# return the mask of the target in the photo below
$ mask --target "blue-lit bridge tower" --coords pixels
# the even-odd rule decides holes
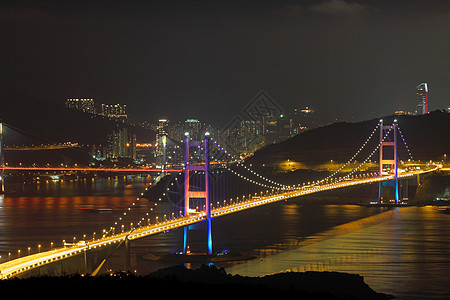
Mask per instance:
[[[397,120],[394,120],[393,125],[383,125],[383,120],[380,120],[380,134],[379,155],[380,153],[379,162],[379,172],[380,176],[387,175],[394,175],[394,178],[392,180],[379,182],[379,188],[378,203],[381,203],[383,187],[386,186],[393,186],[394,190],[395,204],[398,204],[399,200],[398,166],[397,147],[397,133],[398,127]],[[393,137],[389,136],[391,131],[393,131]]]
[[[185,167],[184,172],[184,212],[185,216],[198,213],[198,212],[195,208],[191,207],[191,199],[204,199],[205,210],[206,214],[207,232],[207,241],[208,255],[212,254],[212,240],[211,217],[210,189],[209,166],[209,133],[205,133],[204,142],[192,141],[189,136],[189,133],[185,133],[185,144],[184,163]],[[190,179],[191,171],[204,174],[204,189],[199,191],[192,189]],[[202,163],[190,164],[190,148],[194,147],[202,149],[204,153],[204,162]],[[190,253],[189,246],[189,226],[184,227],[184,238],[183,251],[186,255]]]

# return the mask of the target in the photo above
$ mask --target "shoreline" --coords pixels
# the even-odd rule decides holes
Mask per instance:
[[[127,272],[118,272],[96,277],[79,275],[58,277],[33,277],[25,279],[12,279],[0,281],[0,287],[3,292],[22,290],[23,294],[27,293],[34,294],[38,291],[66,292],[72,290],[75,285],[84,296],[107,296],[130,295],[134,293],[149,291],[156,293],[171,291],[172,295],[180,293],[184,290],[210,292],[220,292],[221,296],[234,296],[240,292],[249,293],[253,296],[300,296],[305,299],[393,299],[393,296],[377,292],[364,282],[364,278],[360,275],[336,272],[289,272],[257,277],[248,277],[227,274],[224,269],[213,266],[202,265],[197,269],[189,269],[182,265],[161,269],[146,276],[137,276]]]

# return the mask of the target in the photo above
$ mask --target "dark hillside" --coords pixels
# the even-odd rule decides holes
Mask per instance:
[[[341,122],[311,130],[305,132],[278,144],[270,145],[256,152],[248,161],[254,165],[269,164],[277,164],[288,159],[307,164],[319,164],[332,160],[336,162],[346,162],[358,150],[374,129],[380,119],[374,119],[357,123]],[[399,127],[415,160],[442,160],[443,154],[450,152],[450,114],[444,112],[436,111],[429,114],[420,116],[391,116],[383,118],[385,124],[392,124],[394,118],[398,120]],[[379,143],[379,131],[377,131],[365,148],[356,159],[364,160]],[[398,141],[398,154],[400,159],[408,160],[409,155],[399,134]],[[371,159],[377,160],[377,152]]]

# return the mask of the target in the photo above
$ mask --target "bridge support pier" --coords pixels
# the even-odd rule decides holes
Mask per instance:
[[[128,238],[126,238],[124,243],[125,249],[125,271],[130,271],[131,259],[130,242]]]
[[[83,251],[84,261],[84,273],[87,274],[88,272],[88,264],[87,255],[87,251],[85,250]]]

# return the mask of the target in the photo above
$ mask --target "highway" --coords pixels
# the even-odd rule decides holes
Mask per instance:
[[[197,213],[191,214],[187,216],[161,222],[147,226],[136,228],[131,231],[112,235],[89,241],[80,241],[79,243],[58,248],[43,252],[25,256],[0,264],[0,279],[5,279],[17,276],[31,269],[68,258],[90,250],[119,243],[127,239],[131,241],[160,233],[166,231],[201,222],[207,220],[205,211]],[[310,186],[284,191],[276,195],[268,196],[256,197],[221,207],[211,209],[211,217],[215,218],[259,206],[268,204],[322,191],[330,190],[363,184],[367,184],[395,179],[394,175],[389,176],[374,177],[359,179],[351,179],[339,182],[322,185]],[[418,170],[402,173],[398,175],[399,179],[405,178],[436,171],[442,168],[441,164],[426,170]]]

